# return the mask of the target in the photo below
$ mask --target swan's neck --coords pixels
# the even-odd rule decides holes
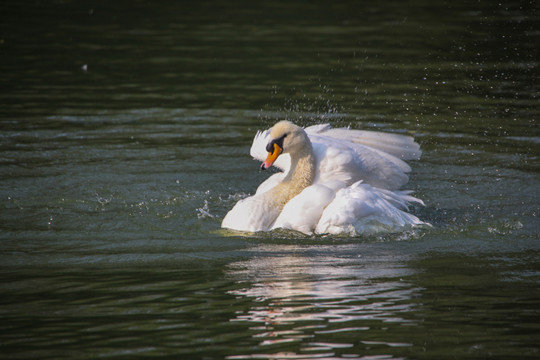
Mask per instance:
[[[283,181],[273,189],[271,190],[274,204],[280,211],[287,202],[307,187],[313,184],[315,176],[315,159],[312,146],[310,142],[308,142],[301,152],[297,152],[291,155],[291,166]]]
[[[295,154],[294,158],[291,155],[291,166],[289,171],[283,180],[291,189],[295,189],[295,192],[294,196],[301,192],[305,187],[312,185],[315,175],[315,161],[311,144],[309,144],[309,148],[301,154]]]

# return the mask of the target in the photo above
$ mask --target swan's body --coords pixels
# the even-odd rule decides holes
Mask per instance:
[[[421,152],[418,145],[411,137],[393,134],[345,129],[333,129],[327,125],[312,126],[304,129],[286,121],[280,121],[271,130],[256,133],[250,153],[253,157],[264,162],[262,170],[274,165],[285,172],[274,174],[259,186],[255,195],[239,201],[225,217],[221,227],[237,230],[253,232],[282,228],[296,230],[308,234],[342,233],[361,234],[398,230],[405,227],[425,224],[415,216],[407,213],[408,205],[412,202],[423,204],[421,200],[414,198],[406,191],[398,191],[408,180],[407,174],[411,169],[403,160],[419,159]]]

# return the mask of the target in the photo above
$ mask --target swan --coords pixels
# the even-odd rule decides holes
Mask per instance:
[[[412,137],[401,135],[370,131],[353,130],[346,128],[333,128],[327,124],[317,125],[303,128],[285,120],[276,123],[270,130],[256,132],[250,152],[255,159],[262,161],[261,171],[274,166],[284,171],[272,175],[258,187],[255,195],[239,200],[223,219],[221,228],[249,232],[267,231],[280,228],[295,230],[308,235],[319,234],[344,234],[355,235],[397,231],[405,228],[428,224],[407,212],[411,203],[425,204],[420,200],[410,195],[411,191],[398,190],[409,181],[407,175],[411,170],[404,160],[418,160],[422,154],[420,148]]]

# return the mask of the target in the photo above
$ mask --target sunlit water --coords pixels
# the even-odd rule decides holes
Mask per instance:
[[[5,2],[0,5],[0,320],[0,354],[2,358],[98,358],[335,359],[540,358],[540,154],[538,48],[540,34],[537,2],[430,2],[272,2],[259,8],[250,2],[112,2],[99,4],[73,1],[49,2]],[[307,236],[284,231],[244,236],[220,230],[221,219],[238,200],[252,193],[267,176],[248,155],[252,135],[283,117],[305,126],[320,123],[409,134],[422,144],[423,159],[411,163],[413,170],[408,187],[427,204],[410,210],[434,228],[369,237]]]

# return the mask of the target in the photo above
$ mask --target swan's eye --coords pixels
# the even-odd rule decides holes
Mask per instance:
[[[268,144],[267,143],[266,149],[268,153],[273,154],[274,150],[274,144],[277,144],[282,150],[283,148],[283,144],[284,138],[288,135],[287,133],[282,136],[276,139],[271,140]]]

